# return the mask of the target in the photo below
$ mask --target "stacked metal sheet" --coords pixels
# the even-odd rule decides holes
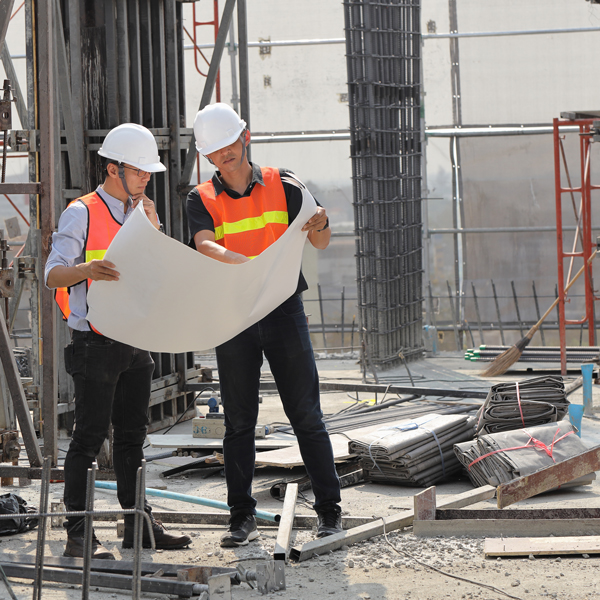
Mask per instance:
[[[412,420],[392,423],[373,432],[353,437],[350,432],[349,450],[360,456],[365,480],[379,481],[411,486],[428,486],[448,478],[461,470],[461,466],[452,449],[453,445],[473,438],[475,421],[474,417],[466,415],[442,415],[430,413]]]
[[[565,392],[564,383],[561,376],[546,376],[515,382],[500,383],[492,386],[488,395],[477,416],[477,433],[493,433],[540,425],[561,420],[567,414],[569,403]]]
[[[480,435],[476,440],[455,444],[454,450],[459,460],[465,467],[471,480],[476,487],[487,485],[495,486],[529,474],[587,451],[587,449],[568,420],[511,431]],[[570,485],[580,485],[591,482],[595,477],[593,473],[570,483]]]
[[[561,353],[560,346],[528,346],[523,350],[522,354],[519,358],[519,362],[560,362],[561,358]],[[510,348],[510,346],[500,346],[480,345],[478,349],[468,349],[465,354],[465,359],[474,362],[489,362],[493,361],[501,354]],[[566,356],[567,362],[574,362],[579,363],[586,362],[597,361],[600,354],[600,347],[578,346],[568,346],[566,349]]]

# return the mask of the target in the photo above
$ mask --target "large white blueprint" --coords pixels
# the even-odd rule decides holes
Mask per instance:
[[[303,187],[303,204],[298,216],[278,240],[252,261],[236,265],[228,264],[209,258],[156,230],[148,220],[140,203],[110,244],[104,259],[114,263],[120,274],[119,281],[94,281],[88,293],[88,321],[103,335],[135,347],[156,352],[177,353],[210,349],[230,339],[268,314],[293,294],[297,287],[303,249],[308,234],[300,229],[316,211],[316,203],[308,191]]]

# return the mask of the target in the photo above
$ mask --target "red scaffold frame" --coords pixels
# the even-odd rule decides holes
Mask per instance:
[[[593,123],[599,119],[588,118],[562,119],[554,118],[553,123],[555,184],[557,252],[559,332],[561,353],[561,373],[565,376],[567,372],[566,349],[566,326],[570,324],[587,325],[589,346],[596,346],[596,335],[594,313],[594,302],[596,298],[593,287],[591,256],[597,244],[592,239],[591,208],[591,191],[600,187],[591,183],[590,153],[593,133]],[[565,313],[566,293],[565,289],[572,280],[574,271],[573,266],[576,258],[582,258],[584,267],[585,316],[578,320],[567,319]],[[579,134],[580,185],[572,185],[567,166],[565,152],[560,131],[567,127],[572,131],[575,126]],[[562,194],[569,194],[576,217],[576,229],[572,249],[565,252],[564,245],[565,234],[563,227]],[[563,188],[561,157],[567,185]],[[565,278],[565,259],[571,261]],[[580,197],[579,209],[576,206],[575,199],[576,195]],[[581,250],[576,250],[579,243]]]

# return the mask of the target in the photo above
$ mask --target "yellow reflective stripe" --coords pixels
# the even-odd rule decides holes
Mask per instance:
[[[224,236],[224,227],[222,226],[217,226],[215,229],[215,241],[222,239]]]
[[[103,250],[86,250],[86,262],[90,262],[89,261],[94,259],[101,260],[103,259],[105,255],[107,250],[105,249]]]
[[[230,223],[224,222],[222,226],[224,234],[233,234],[246,232],[263,228],[268,224],[288,224],[288,215],[287,211],[269,211],[258,217],[247,218],[236,222]],[[215,231],[215,237],[217,240],[217,234]]]

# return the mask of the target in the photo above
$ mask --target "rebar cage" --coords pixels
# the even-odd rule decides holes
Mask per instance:
[[[364,360],[378,366],[391,366],[400,360],[399,353],[407,357],[420,355],[423,349],[422,330],[422,221],[421,208],[422,174],[421,55],[420,0],[349,0],[344,2],[351,139],[351,152],[355,222],[358,301]]]

